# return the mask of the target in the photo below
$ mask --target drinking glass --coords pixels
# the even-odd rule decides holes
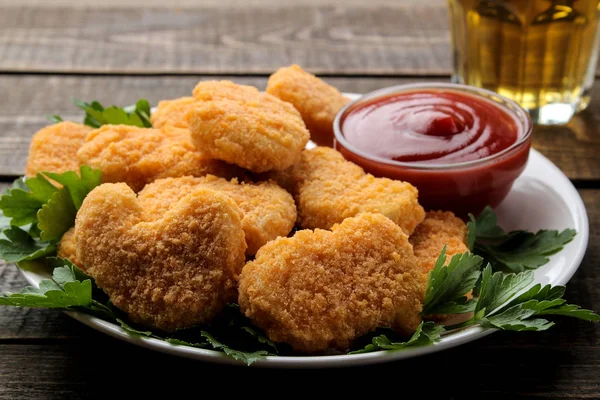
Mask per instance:
[[[547,125],[566,124],[576,112],[588,106],[594,80],[598,56],[600,0],[449,0],[452,35],[454,65],[453,82],[480,87],[496,92],[517,102],[530,113],[534,123]]]

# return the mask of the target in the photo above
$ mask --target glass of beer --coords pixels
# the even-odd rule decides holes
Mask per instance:
[[[598,56],[600,0],[449,0],[453,45],[454,67],[453,81],[494,91],[517,102],[528,111],[535,123],[547,125],[566,124],[575,112],[583,110],[590,102],[590,93],[594,80]]]

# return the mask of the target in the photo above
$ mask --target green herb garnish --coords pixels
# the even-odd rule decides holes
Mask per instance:
[[[84,199],[90,191],[101,183],[101,172],[82,165],[79,176],[73,170],[62,174],[48,173],[40,173],[31,178],[17,179],[13,184],[13,188],[0,197],[0,209],[11,225],[3,227],[2,233],[4,238],[0,239],[0,257],[8,262],[30,261],[52,254],[56,251],[56,245],[64,233],[74,225],[76,214]],[[50,179],[60,183],[62,187],[55,186]]]
[[[141,99],[136,102],[135,106],[130,106],[122,108],[115,106],[105,107],[97,101],[93,101],[89,103],[79,100],[73,98],[73,103],[85,112],[85,115],[83,123],[94,128],[98,128],[103,125],[110,124],[115,125],[119,124],[150,128],[153,127],[150,120],[151,112],[151,108],[149,103],[146,99]],[[64,121],[59,115],[52,115],[47,118],[55,123]]]
[[[469,216],[471,220],[468,224],[468,243],[471,250],[482,257],[491,264],[494,270],[503,270],[515,272],[519,272],[529,269],[535,269],[549,262],[549,256],[559,251],[576,236],[576,231],[572,229],[566,229],[561,232],[553,230],[541,230],[536,233],[521,231],[513,231],[506,233],[497,223],[497,217],[490,207],[486,208],[476,219],[471,213]]]

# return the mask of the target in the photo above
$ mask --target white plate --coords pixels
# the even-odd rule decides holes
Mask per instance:
[[[576,237],[561,252],[552,256],[550,262],[535,271],[535,283],[558,285],[566,284],[578,268],[586,251],[589,233],[588,218],[584,204],[576,189],[565,175],[550,161],[535,150],[531,150],[529,161],[524,173],[516,180],[512,190],[506,199],[496,210],[501,226],[507,230],[520,229],[534,231],[541,229],[555,229],[560,230],[571,228],[577,231]],[[363,365],[403,359],[440,351],[473,341],[495,331],[478,327],[472,327],[464,330],[446,335],[434,345],[391,352],[378,352],[354,355],[342,355],[299,357],[267,357],[252,365],[262,367],[315,368]],[[74,312],[67,312],[67,314],[88,326],[121,340],[154,350],[178,356],[211,362],[226,364],[242,364],[217,351],[174,345],[155,339],[131,336],[116,325],[88,315]],[[22,271],[29,283],[37,286],[41,279],[48,279],[50,275],[46,272]],[[359,97],[355,94],[346,94],[350,97]]]

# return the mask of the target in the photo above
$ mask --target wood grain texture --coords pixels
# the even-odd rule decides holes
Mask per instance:
[[[188,0],[181,9],[176,3],[164,2],[162,7],[152,7],[144,3],[120,2],[120,6],[106,7],[97,2],[75,7],[37,2],[36,6],[0,7],[0,71],[84,72],[89,73],[255,73],[268,74],[280,66],[297,63],[315,72],[335,74],[401,74],[418,75],[450,73],[451,57],[448,13],[445,0],[403,1],[380,1],[367,8],[367,2],[306,2],[290,1],[246,2],[242,5],[229,2],[197,2],[192,8]]]
[[[133,104],[138,98],[146,98],[154,104],[163,99],[189,95],[195,84],[201,79],[222,79],[218,76],[168,77],[117,77],[21,76],[0,76],[0,92],[9,94],[0,98],[0,176],[17,176],[23,174],[31,136],[39,129],[49,123],[44,115],[59,114],[67,119],[81,120],[81,112],[70,103],[72,98],[87,100],[97,99],[104,103],[122,105]],[[548,157],[572,179],[583,180],[600,180],[600,156],[600,96],[594,96],[588,110],[577,116],[565,127],[536,127],[532,145]],[[363,93],[388,86],[418,81],[445,81],[441,78],[326,78],[326,80],[343,91]],[[267,78],[256,77],[227,77],[239,83],[253,85],[263,89]],[[596,84],[595,92],[600,94],[600,85]]]
[[[331,370],[303,370],[235,368],[172,357],[130,345],[91,331],[83,339],[65,342],[41,344],[0,345],[0,399],[28,398],[37,399],[113,398],[117,389],[119,394],[133,393],[137,399],[166,389],[172,398],[178,398],[177,394],[202,392],[211,387],[243,391],[269,390],[272,384],[282,385],[302,394],[316,390],[344,394],[370,382],[378,382],[368,389],[371,398],[392,391],[400,393],[426,393],[442,399],[535,398],[572,399],[598,398],[600,391],[597,378],[600,373],[600,357],[593,347],[570,343],[549,343],[558,333],[497,333],[473,343],[439,353],[402,361],[366,367]],[[580,325],[568,329],[582,329]]]

